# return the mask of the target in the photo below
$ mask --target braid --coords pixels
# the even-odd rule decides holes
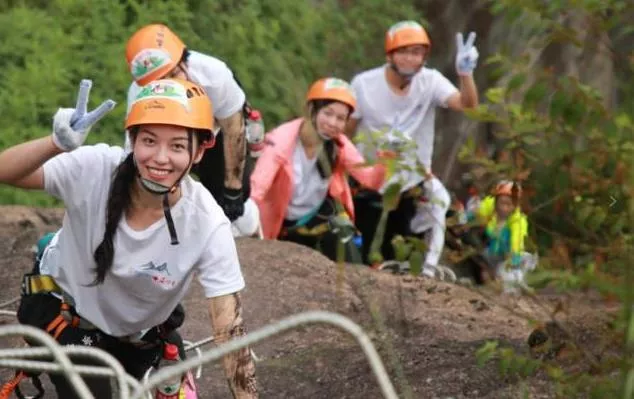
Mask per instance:
[[[114,257],[114,236],[124,212],[129,206],[131,202],[131,185],[134,180],[136,167],[135,167],[132,153],[130,153],[121,164],[117,167],[110,191],[107,203],[106,222],[105,230],[103,240],[94,252],[94,259],[97,265],[96,270],[96,277],[91,285],[97,285],[103,283],[107,272],[111,269]]]

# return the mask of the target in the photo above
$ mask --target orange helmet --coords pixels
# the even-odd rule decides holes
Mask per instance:
[[[399,48],[414,45],[423,45],[431,48],[431,42],[427,33],[423,27],[418,23],[414,21],[401,21],[391,26],[385,36],[385,52],[389,53]]]
[[[497,196],[504,195],[514,197],[519,197],[522,190],[520,184],[516,182],[507,180],[504,180],[499,182],[496,186],[494,191],[494,195]]]
[[[167,26],[159,24],[152,24],[144,27],[135,32],[128,41],[126,47],[126,57],[130,71],[134,80],[141,86],[145,86],[148,82],[161,78],[178,65],[181,58],[186,47],[179,37],[170,30]]]
[[[151,82],[142,88],[133,101],[126,122],[126,129],[145,124],[156,124],[173,125],[188,128],[208,131],[211,136],[200,145],[207,148],[213,145],[212,134],[214,125],[213,108],[210,100],[203,88],[189,81],[178,79],[164,79]]]
[[[323,78],[312,84],[307,94],[306,100],[307,102],[315,100],[332,100],[341,102],[351,107],[353,111],[356,107],[356,97],[352,88],[346,81],[336,78]]]

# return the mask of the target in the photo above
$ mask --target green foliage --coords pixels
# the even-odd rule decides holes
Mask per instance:
[[[329,0],[316,2],[285,0],[270,2],[247,0],[238,2],[226,0],[176,1],[125,0],[117,1],[77,0],[23,1],[0,1],[0,71],[0,110],[3,117],[3,132],[0,138],[0,147],[5,148],[49,133],[56,108],[74,106],[78,83],[84,78],[92,78],[91,107],[108,98],[114,99],[119,105],[94,128],[88,139],[89,145],[100,141],[122,146],[127,92],[131,79],[125,60],[125,43],[134,30],[148,23],[160,22],[168,24],[190,48],[220,58],[230,66],[243,84],[251,102],[263,111],[266,124],[270,128],[301,113],[308,84],[325,75],[334,75],[349,80],[354,74],[384,61],[383,46],[384,31],[395,21],[404,18],[424,21],[411,2],[393,3],[387,0],[368,0],[360,3]],[[0,192],[0,202],[51,205],[55,203],[42,195],[3,188]]]
[[[494,165],[476,154],[474,142],[467,143],[460,153],[461,161],[479,169],[491,182],[505,176],[524,181],[526,191],[525,206],[541,254],[540,270],[529,275],[527,283],[534,288],[554,287],[559,291],[590,290],[621,302],[625,310],[615,322],[617,332],[624,334],[622,357],[616,365],[605,359],[595,361],[594,372],[568,370],[552,364],[541,364],[493,343],[485,344],[478,353],[479,362],[497,359],[503,375],[520,374],[523,378],[541,369],[556,383],[558,397],[612,397],[631,398],[634,390],[634,332],[632,310],[632,226],[633,218],[632,195],[634,191],[632,152],[634,145],[634,125],[631,121],[632,95],[624,97],[617,108],[609,108],[597,90],[572,76],[555,75],[552,69],[535,67],[523,54],[506,54],[501,52],[487,59],[487,64],[507,77],[504,83],[488,89],[485,95],[487,103],[468,113],[473,119],[495,123],[497,137],[502,140],[509,158]],[[553,43],[571,46],[588,46],[580,40],[584,33],[571,28],[561,14],[582,16],[596,38],[626,23],[627,2],[617,1],[534,1],[520,2],[501,0],[492,3],[492,11],[506,16],[509,22],[532,31],[532,49],[538,51]],[[629,72],[625,87],[632,87],[632,61],[618,64]],[[625,55],[612,45],[613,59],[623,60]],[[634,91],[623,90],[625,96]],[[620,372],[620,378],[612,378]]]
[[[273,2],[250,0],[238,2],[227,0],[192,2],[191,14],[199,17],[191,19],[191,27],[195,33],[190,36],[178,31],[191,48],[219,57],[229,64],[245,87],[252,103],[262,109],[268,126],[273,126],[302,112],[305,93],[308,86],[319,77],[331,75],[350,80],[354,74],[384,61],[383,46],[384,31],[396,20],[405,18],[422,19],[420,14],[408,1],[393,5],[388,0],[372,0],[345,6],[334,0],[311,2],[284,0]]]
[[[631,398],[634,387],[634,340],[632,248],[634,216],[634,121],[634,93],[632,45],[631,1],[611,0],[541,1],[491,0],[490,12],[506,19],[515,31],[531,38],[527,45],[511,43],[513,54],[502,51],[481,62],[494,79],[507,78],[486,90],[482,105],[465,113],[472,119],[493,124],[509,155],[509,161],[496,161],[477,155],[475,139],[468,139],[460,152],[461,162],[483,172],[487,183],[506,176],[525,181],[526,201],[533,238],[540,250],[541,270],[530,275],[529,283],[536,288],[550,286],[561,290],[594,290],[623,302],[624,311],[615,324],[623,335],[623,361],[621,378],[605,378],[608,373],[574,374],[518,355],[494,342],[485,345],[477,355],[480,362],[497,359],[504,375],[525,377],[543,369],[557,384],[561,397],[574,397],[580,390],[593,396]],[[91,107],[110,97],[119,105],[93,129],[87,143],[122,144],[126,96],[131,78],[124,59],[125,43],[134,30],[152,21],[169,24],[192,49],[218,57],[228,63],[243,84],[251,102],[263,111],[268,128],[301,113],[306,89],[316,79],[330,74],[349,80],[356,73],[384,62],[383,37],[386,28],[399,19],[423,20],[419,2],[379,0],[267,1],[245,0],[158,1],[140,0],[101,1],[93,0],[0,0],[0,113],[3,118],[1,149],[48,134],[56,108],[74,106],[78,82],[84,78],[92,78]],[[530,62],[528,50],[541,51],[554,43],[585,47],[584,36],[587,31],[601,40],[613,40],[612,53],[619,82],[619,107],[607,108],[597,90],[571,76],[561,76]],[[393,243],[399,260],[409,260],[413,274],[419,274],[426,244],[411,237],[398,237]],[[0,187],[0,202],[59,207],[59,202],[44,194]],[[396,183],[387,189],[383,212],[370,255],[373,264],[383,261],[378,251],[388,211],[398,204],[400,188]],[[400,159],[383,159],[390,177],[404,170],[425,174],[420,165],[412,166]],[[562,21],[569,15],[584,15],[585,31],[581,33]],[[406,145],[398,150],[402,155],[413,149]]]

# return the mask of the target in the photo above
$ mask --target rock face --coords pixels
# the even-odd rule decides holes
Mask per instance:
[[[530,331],[528,321],[508,311],[506,307],[539,320],[545,320],[546,315],[533,303],[524,299],[508,298],[500,300],[484,297],[463,287],[409,276],[395,276],[352,265],[338,266],[315,251],[290,243],[240,238],[237,245],[247,287],[244,293],[245,321],[252,332],[286,317],[310,310],[325,310],[342,314],[363,327],[378,350],[400,397],[423,398],[440,397],[500,399],[517,397],[518,387],[499,376],[496,363],[478,367],[473,353],[487,340],[499,340],[521,350]],[[263,398],[381,398],[377,383],[359,346],[343,331],[321,324],[307,325],[257,343],[253,348],[260,361],[256,367]],[[18,295],[21,276],[33,266],[31,248],[41,234],[59,228],[64,211],[21,207],[0,207],[0,277],[5,284],[0,293],[0,304]],[[207,301],[195,281],[184,303],[187,314],[181,333],[187,340],[198,341],[212,334],[207,311]],[[205,367],[199,383],[200,398],[230,397],[220,366],[217,362]],[[587,295],[576,300],[574,318],[582,321],[584,332],[606,316],[599,303],[591,303]],[[530,380],[531,397],[549,397],[550,389],[543,379]],[[0,337],[2,348],[21,346],[21,339]],[[8,370],[0,370],[0,382],[6,381],[11,374]],[[0,324],[13,323],[15,319],[0,314]],[[47,397],[55,397],[46,377]]]
[[[439,70],[458,86],[454,63],[456,50],[455,39],[456,32],[477,32],[476,45],[480,54],[478,65],[474,75],[479,90],[481,103],[485,101],[484,96],[486,89],[496,84],[496,80],[490,76],[492,69],[484,64],[487,58],[502,50],[517,55],[526,50],[530,53],[534,70],[553,67],[554,72],[563,76],[573,76],[600,91],[608,107],[613,106],[616,95],[615,66],[610,50],[611,40],[606,34],[598,35],[588,27],[588,17],[580,13],[570,12],[558,21],[564,26],[578,32],[579,46],[564,43],[538,44],[528,29],[517,24],[510,26],[501,17],[492,15],[484,2],[461,0],[450,1],[432,0],[420,0],[419,6],[429,23],[429,31],[432,42],[432,51],[428,65]],[[474,135],[481,146],[488,147],[489,153],[495,142],[491,133],[494,127],[472,121],[451,111],[441,109],[437,116],[437,123],[433,170],[449,188],[457,187],[457,178],[464,170],[458,164],[454,164],[458,149],[467,135]]]

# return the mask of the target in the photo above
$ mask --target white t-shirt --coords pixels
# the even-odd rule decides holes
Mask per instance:
[[[415,142],[417,147],[416,152],[418,159],[427,169],[431,170],[435,130],[435,121],[436,107],[447,107],[447,100],[459,90],[445,77],[435,69],[423,68],[413,77],[409,90],[405,96],[396,95],[389,86],[385,77],[385,69],[390,67],[385,65],[360,73],[353,78],[351,84],[357,97],[357,107],[351,118],[360,119],[357,132],[386,132],[385,140],[393,140],[391,132],[395,130]],[[357,146],[363,152],[363,146]]]
[[[62,289],[73,298],[78,313],[105,332],[114,336],[122,336],[136,333],[164,322],[186,294],[195,272],[208,298],[239,292],[245,286],[229,221],[211,195],[203,186],[188,176],[181,183],[182,195],[171,211],[180,244],[171,245],[165,217],[142,231],[134,231],[122,216],[114,240],[115,253],[113,265],[103,284],[89,287],[95,277],[94,251],[103,239],[108,197],[113,172],[125,155],[122,148],[101,144],[94,146],[85,146],[71,152],[58,155],[44,164],[45,191],[64,201],[66,209],[62,227],[43,255],[43,270],[53,276]]]
[[[204,87],[212,103],[215,118],[222,119],[229,117],[242,109],[246,99],[245,93],[235,80],[232,72],[224,62],[214,57],[190,50],[190,54],[187,63],[187,67],[189,78],[195,83]],[[141,88],[133,81],[128,90],[126,115],[130,112],[131,105]],[[127,133],[125,147],[128,152],[130,145]]]
[[[317,166],[317,156],[309,160],[299,138],[293,154],[293,184],[294,184],[292,197],[287,209],[286,219],[291,220],[298,220],[317,208],[321,205],[327,196],[329,185],[329,179],[323,179],[319,173]]]

